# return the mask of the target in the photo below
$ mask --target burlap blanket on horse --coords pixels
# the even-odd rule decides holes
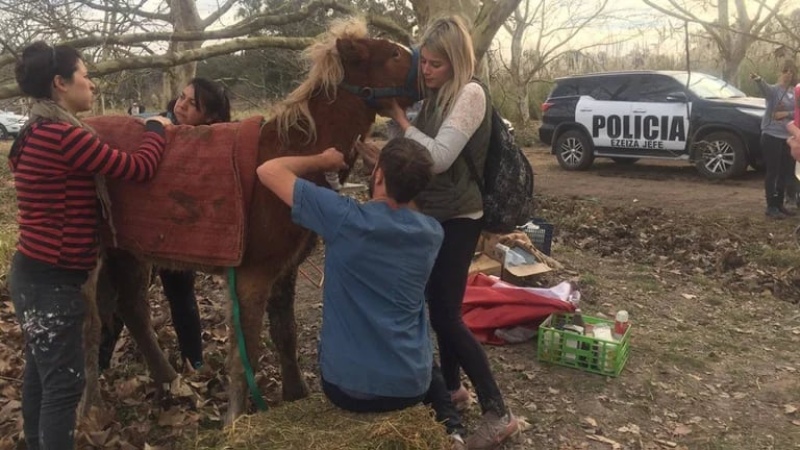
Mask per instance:
[[[257,146],[262,117],[254,117],[238,123],[216,124],[212,126],[168,126],[166,137],[167,147],[156,175],[151,181],[142,183],[108,180],[113,222],[119,247],[143,255],[203,265],[222,266],[238,266],[242,261],[249,206],[256,175]],[[137,119],[127,116],[103,116],[87,119],[86,123],[95,128],[104,141],[125,151],[134,151],[141,141],[145,126]],[[111,237],[107,228],[104,233],[104,239]]]

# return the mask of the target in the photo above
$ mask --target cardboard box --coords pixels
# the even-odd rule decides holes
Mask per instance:
[[[484,232],[479,240],[476,251],[481,252],[482,256],[486,256],[492,259],[503,267],[502,268],[510,274],[516,277],[521,278],[548,272],[552,270],[545,262],[540,260],[533,252],[533,246],[525,233],[520,232],[516,232],[508,234],[499,234]],[[523,254],[528,262],[524,264],[511,266],[503,266],[505,253],[497,249],[497,244],[503,244]]]
[[[491,258],[485,254],[481,253],[480,255],[474,258],[469,268],[469,276],[473,275],[477,273],[483,273],[487,275],[491,275],[500,276],[501,274],[502,264],[496,260]]]

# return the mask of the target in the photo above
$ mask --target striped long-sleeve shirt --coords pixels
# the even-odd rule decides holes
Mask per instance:
[[[96,263],[98,244],[99,209],[94,174],[102,174],[114,178],[136,181],[146,181],[154,176],[165,146],[163,125],[149,121],[140,147],[134,152],[128,153],[112,148],[84,129],[64,122],[37,122],[22,136],[18,152],[13,152],[10,160],[14,177],[19,209],[18,221],[20,234],[17,249],[28,257],[64,268],[90,270]]]

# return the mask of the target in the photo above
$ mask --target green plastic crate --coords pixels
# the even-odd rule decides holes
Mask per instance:
[[[598,339],[563,330],[557,328],[559,324],[572,324],[572,314],[559,313],[550,315],[539,327],[537,356],[538,360],[577,369],[582,371],[615,377],[620,374],[629,357],[631,328],[630,325],[621,340],[617,342],[612,342]],[[584,323],[594,325],[608,325],[613,329],[614,322],[605,319],[582,315]]]

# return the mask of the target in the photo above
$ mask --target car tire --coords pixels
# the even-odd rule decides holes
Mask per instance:
[[[11,138],[11,136],[8,132],[6,128],[1,123],[0,125],[0,140],[6,140]]]
[[[721,131],[723,132],[714,132],[704,136],[694,144],[696,148],[695,165],[698,171],[705,177],[709,179],[727,179],[740,176],[745,173],[748,165],[747,157],[744,146],[740,138],[733,133]]]
[[[615,157],[610,158],[616,163],[622,165],[631,165],[636,163],[639,159],[640,158],[631,158]]]
[[[593,144],[586,134],[578,130],[569,130],[560,135],[556,141],[554,146],[554,150],[559,164],[564,170],[586,170],[592,165],[594,158]]]

